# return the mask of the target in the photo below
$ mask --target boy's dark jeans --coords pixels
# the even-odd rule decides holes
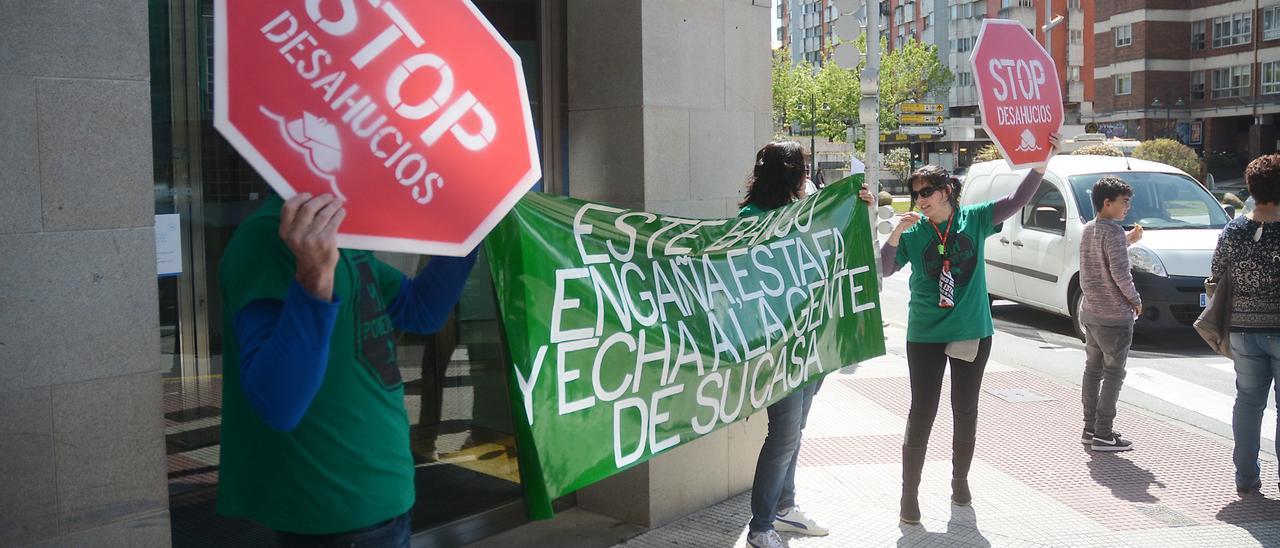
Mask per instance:
[[[1085,429],[1093,431],[1096,438],[1107,438],[1111,436],[1118,397],[1126,375],[1125,367],[1133,336],[1133,322],[1123,325],[1104,325],[1086,321],[1086,362],[1082,382],[1082,399]]]
[[[342,533],[315,535],[299,534],[277,531],[277,540],[281,548],[410,548],[412,508],[409,511],[390,520],[367,527]]]

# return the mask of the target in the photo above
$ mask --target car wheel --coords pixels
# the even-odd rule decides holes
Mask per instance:
[[[1070,315],[1072,323],[1073,331],[1077,338],[1085,343],[1085,328],[1081,316],[1081,312],[1083,297],[1083,292],[1077,289],[1071,297]]]

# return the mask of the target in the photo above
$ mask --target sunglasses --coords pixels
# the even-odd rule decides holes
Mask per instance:
[[[911,191],[911,199],[914,201],[920,198],[929,198],[941,189],[931,186],[927,186],[918,191],[914,190]]]

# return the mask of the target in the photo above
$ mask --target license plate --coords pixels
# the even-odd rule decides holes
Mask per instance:
[[[1207,294],[1205,293],[1200,293],[1199,298],[1199,304],[1201,308],[1203,308],[1207,307]]]

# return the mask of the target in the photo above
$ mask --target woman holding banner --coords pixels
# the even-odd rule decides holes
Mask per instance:
[[[795,474],[802,433],[814,396],[822,384],[819,380],[796,391],[768,407],[768,432],[759,456],[753,483],[751,505],[753,517],[749,524],[748,545],[757,548],[772,548],[784,546],[776,531],[815,536],[827,535],[829,531],[801,512],[795,504]],[[814,191],[807,178],[807,154],[801,145],[794,141],[774,141],[758,151],[753,171],[748,179],[746,195],[740,204],[739,216],[756,215],[794,202]],[[864,186],[859,198],[872,204],[872,197]]]
[[[954,420],[952,502],[963,507],[972,501],[967,479],[974,452],[979,397],[983,372],[990,353],[993,328],[983,260],[986,238],[998,231],[997,226],[1027,205],[1039,187],[1045,167],[1031,169],[1014,193],[998,200],[960,207],[961,182],[940,167],[929,165],[915,170],[909,178],[912,200],[919,212],[904,213],[881,250],[883,276],[888,277],[905,264],[911,264],[909,311],[906,348],[911,390],[911,401],[903,447],[903,473],[900,518],[903,523],[918,524],[921,516],[917,497],[930,434],[937,411],[944,372],[949,361],[951,365],[951,401]],[[1059,150],[1059,134],[1050,136],[1053,155]]]

